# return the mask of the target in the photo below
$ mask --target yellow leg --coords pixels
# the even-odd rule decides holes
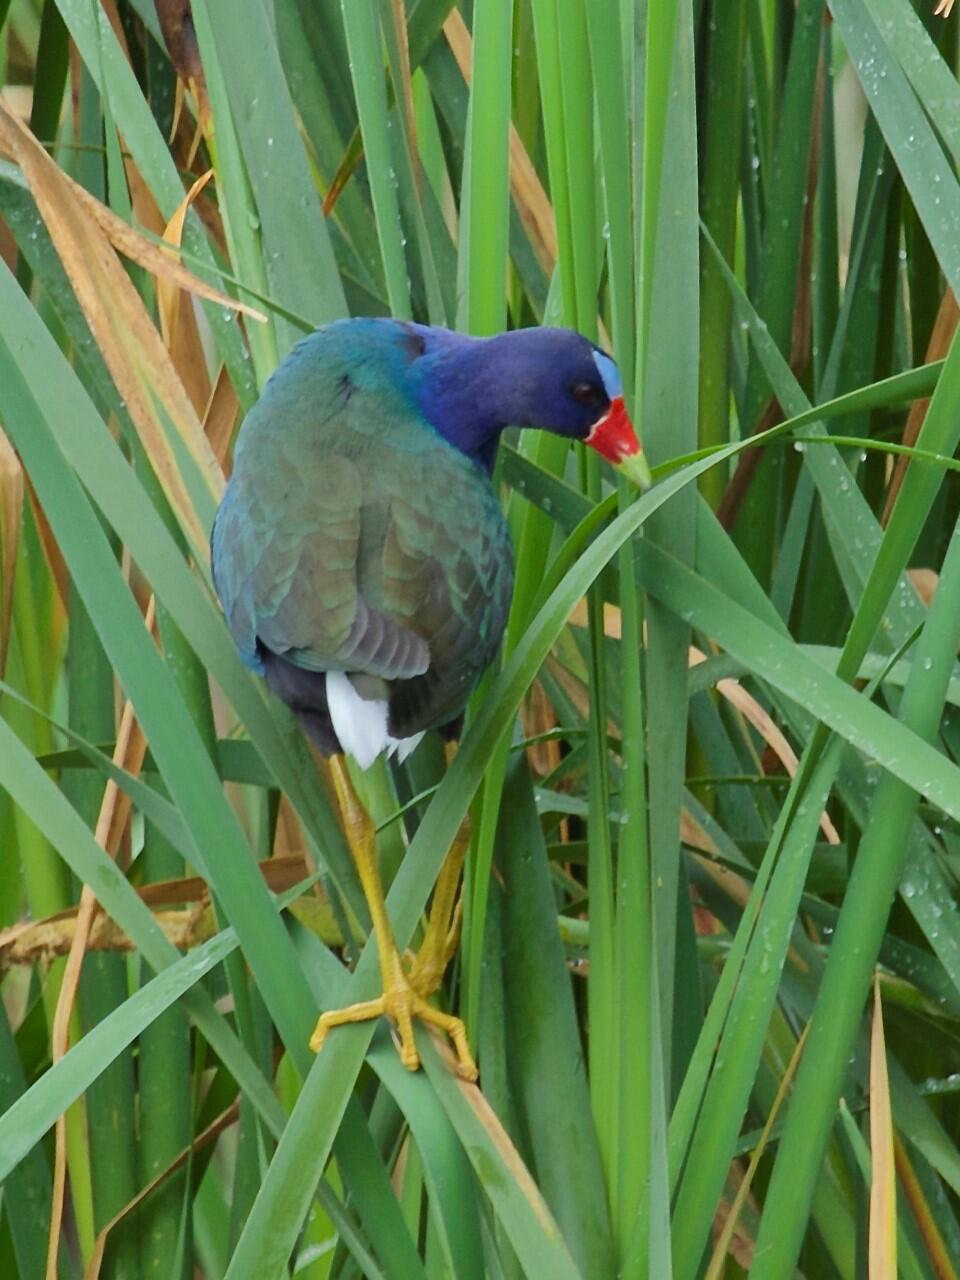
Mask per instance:
[[[442,868],[435,887],[428,923],[423,942],[409,969],[410,982],[422,996],[427,997],[437,990],[458,944],[462,911],[462,899],[458,899],[457,892],[461,873],[470,838],[470,825],[467,817],[459,829]]]
[[[442,868],[435,886],[427,928],[422,945],[410,964],[409,975],[411,983],[422,997],[427,998],[437,990],[458,945],[462,918],[462,897],[457,896],[461,872],[469,845],[471,831],[469,815],[462,822]],[[450,767],[458,746],[454,741],[445,745],[446,765]]]
[[[464,1079],[475,1080],[478,1073],[468,1047],[463,1021],[431,1007],[409,979],[403,968],[387,913],[376,857],[374,828],[371,819],[357,797],[342,757],[335,756],[330,759],[330,774],[347,837],[370,911],[377,942],[383,989],[381,996],[340,1010],[326,1012],[320,1016],[310,1041],[311,1048],[318,1053],[330,1028],[347,1023],[362,1021],[387,1014],[397,1026],[401,1062],[412,1071],[419,1067],[419,1058],[414,1041],[412,1021],[415,1017],[446,1032],[454,1044],[458,1060],[458,1072]]]

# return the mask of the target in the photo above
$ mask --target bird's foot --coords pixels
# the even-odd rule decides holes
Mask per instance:
[[[341,1025],[369,1020],[387,1014],[396,1026],[399,1056],[404,1066],[413,1071],[419,1069],[420,1063],[413,1032],[413,1019],[418,1018],[424,1023],[445,1032],[452,1041],[457,1060],[456,1072],[462,1078],[473,1083],[478,1077],[478,1070],[469,1049],[464,1023],[460,1018],[444,1013],[430,1005],[404,971],[397,956],[397,963],[391,966],[391,980],[379,997],[340,1009],[326,1012],[320,1016],[310,1040],[310,1047],[315,1052],[319,1052],[330,1029]]]
[[[407,975],[410,984],[419,995],[425,999],[429,998],[438,988],[459,944],[462,919],[462,897],[457,903],[449,928],[442,933],[435,920],[431,920],[420,949],[415,955],[407,953],[408,960]]]

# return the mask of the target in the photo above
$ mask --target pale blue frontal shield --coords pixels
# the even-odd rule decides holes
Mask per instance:
[[[612,401],[623,394],[621,381],[618,369],[614,361],[604,354],[595,350],[592,355],[600,373],[608,399]]]

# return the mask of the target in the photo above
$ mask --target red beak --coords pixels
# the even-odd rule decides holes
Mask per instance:
[[[585,442],[618,469],[622,471],[642,488],[648,488],[652,481],[651,474],[633,425],[627,413],[622,395],[611,399],[609,411],[594,424]]]

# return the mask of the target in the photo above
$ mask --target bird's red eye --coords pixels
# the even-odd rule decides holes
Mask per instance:
[[[595,405],[601,403],[603,396],[597,387],[588,382],[582,381],[571,384],[570,393],[573,398],[580,403],[588,405]]]

